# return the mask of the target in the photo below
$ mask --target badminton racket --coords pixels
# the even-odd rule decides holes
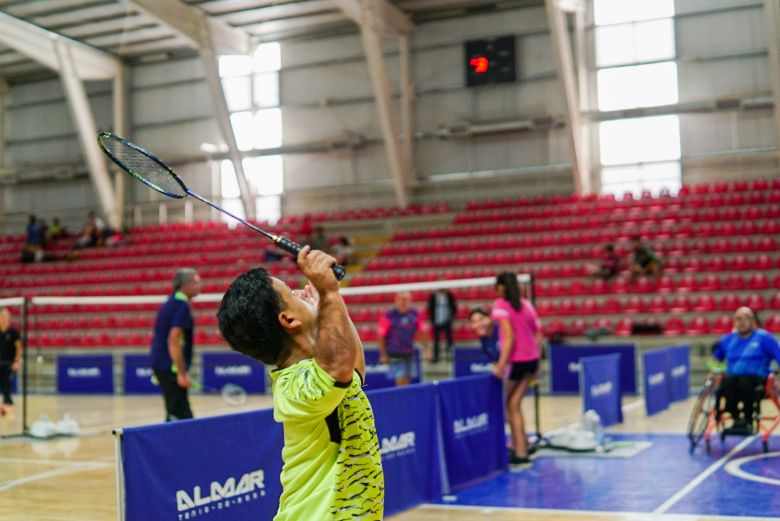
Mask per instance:
[[[191,388],[198,390],[204,394],[218,394],[223,401],[228,405],[233,406],[239,406],[244,405],[247,401],[247,393],[245,389],[238,385],[229,383],[218,389],[211,387],[205,386],[195,381],[191,381]],[[159,381],[155,375],[151,375],[151,381],[155,386],[159,386]]]
[[[181,178],[167,165],[147,150],[125,139],[108,132],[101,132],[98,136],[98,141],[101,148],[108,157],[123,170],[138,180],[155,190],[170,198],[181,199],[191,196],[208,205],[222,212],[269,239],[280,248],[296,256],[303,246],[286,237],[268,232],[234,214],[188,188]],[[337,279],[342,280],[346,274],[346,270],[343,266],[335,264],[332,269]]]

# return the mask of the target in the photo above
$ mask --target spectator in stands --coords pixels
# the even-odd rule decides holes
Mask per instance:
[[[107,233],[107,229],[105,223],[94,211],[89,211],[82,235],[76,242],[75,248],[80,249],[97,246],[102,246],[105,240]]]
[[[471,329],[479,338],[483,353],[494,363],[499,360],[499,326],[490,317],[490,312],[480,306],[472,308],[469,312],[469,320]]]
[[[416,366],[414,362],[414,343],[416,339],[424,344],[425,358],[429,357],[430,347],[423,323],[417,309],[411,306],[411,296],[409,292],[400,292],[396,294],[394,307],[380,317],[378,329],[378,345],[380,353],[380,363],[389,365],[389,376],[394,378],[397,386],[407,385],[418,376]]]
[[[2,405],[0,405],[0,415],[4,416],[13,412],[13,402],[11,394],[12,382],[12,377],[14,373],[18,371],[20,366],[22,353],[22,345],[21,338],[18,331],[11,326],[11,316],[9,310],[4,307],[0,307],[0,387],[3,397]]]
[[[657,282],[661,275],[662,271],[662,262],[649,245],[643,242],[641,237],[637,235],[631,238],[633,249],[633,257],[630,269],[630,281],[635,282],[638,277],[642,275],[646,275],[650,276]]]
[[[331,253],[339,264],[344,265],[352,263],[354,252],[349,239],[345,236],[341,236],[331,250]]]
[[[65,228],[61,225],[59,217],[54,217],[52,223],[48,229],[48,237],[50,241],[55,241],[61,238],[66,236],[66,232]]]
[[[499,336],[500,354],[493,370],[493,375],[502,380],[505,376],[505,370],[509,368],[508,375],[506,409],[511,432],[513,452],[510,453],[510,464],[529,464],[529,446],[525,430],[521,402],[531,382],[538,372],[542,337],[542,327],[537,312],[531,303],[521,297],[516,274],[509,272],[498,274],[495,287],[498,298],[493,305],[490,317],[499,324]]]
[[[189,374],[193,353],[194,341],[194,321],[190,301],[200,293],[201,280],[197,272],[190,268],[182,268],[177,271],[173,279],[173,293],[159,310],[156,318],[151,348],[151,366],[156,379],[160,386],[165,402],[166,414],[165,421],[169,422],[193,417],[188,398],[188,390],[192,384]]]
[[[220,331],[233,349],[276,368],[272,371],[274,420],[283,424],[284,438],[282,457],[284,464],[281,473],[282,490],[276,520],[361,519],[367,521],[380,521],[383,511],[384,491],[380,449],[371,405],[362,389],[365,373],[363,348],[339,291],[339,284],[332,272],[333,257],[305,246],[297,256],[298,266],[311,283],[301,291],[292,291],[284,282],[271,277],[264,268],[253,269],[241,275],[233,282],[223,298],[218,313]],[[266,433],[258,432],[250,444],[266,444]]]
[[[591,276],[607,281],[615,277],[620,272],[621,266],[621,260],[615,251],[614,244],[607,244],[605,247],[605,252],[599,264],[586,264],[586,272]]]
[[[715,359],[727,362],[726,373],[718,393],[726,399],[726,409],[734,420],[730,432],[737,434],[752,434],[754,406],[763,396],[765,381],[769,374],[772,360],[780,365],[780,345],[773,335],[758,327],[755,313],[748,307],[739,307],[734,314],[734,331],[722,337],[715,346],[713,354]],[[742,411],[739,410],[739,402],[743,405]]]
[[[45,229],[41,227],[41,222],[35,215],[30,215],[26,231],[26,238],[21,253],[21,262],[25,263],[32,262],[39,262],[45,259]]]
[[[314,229],[314,233],[310,243],[312,250],[319,250],[325,252],[329,252],[330,248],[329,239],[325,233],[324,229],[321,225],[317,225]]]
[[[433,332],[433,363],[439,362],[440,356],[440,338],[443,332],[446,340],[446,356],[449,360],[451,356],[453,341],[453,324],[457,311],[457,305],[454,296],[451,291],[444,289],[438,289],[430,294],[428,301],[428,310]]]

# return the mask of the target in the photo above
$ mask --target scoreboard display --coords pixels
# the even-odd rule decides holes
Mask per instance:
[[[514,35],[492,38],[467,41],[464,45],[465,57],[465,67],[466,85],[470,87],[498,83],[511,83],[516,81],[516,45]]]

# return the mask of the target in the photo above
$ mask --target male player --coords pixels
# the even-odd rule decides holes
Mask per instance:
[[[151,348],[151,367],[164,395],[167,422],[193,417],[188,398],[188,389],[192,384],[188,372],[192,361],[194,337],[194,322],[189,301],[200,293],[201,280],[195,269],[184,268],[177,271],[173,279],[173,293],[160,309],[156,318]]]
[[[270,276],[264,268],[257,268],[240,275],[225,293],[218,314],[220,331],[233,349],[276,368],[271,374],[273,381],[274,418],[284,426],[283,468],[281,475],[282,493],[275,521],[334,520],[360,519],[370,521],[383,519],[384,487],[379,445],[371,406],[361,387],[364,379],[365,364],[362,345],[339,291],[339,284],[331,269],[336,262],[332,256],[306,246],[298,253],[297,262],[310,283],[301,291],[292,291],[284,282]]]
[[[20,367],[22,351],[22,345],[21,338],[18,331],[11,326],[11,315],[7,308],[0,306],[0,389],[3,395],[2,402],[0,406],[0,415],[10,414],[13,410],[13,402],[11,394],[12,382],[12,376]]]
[[[717,342],[713,355],[718,361],[727,361],[727,370],[720,389],[720,394],[726,398],[726,408],[733,418],[734,422],[729,432],[744,434],[752,434],[752,429],[754,402],[760,400],[763,395],[765,382],[770,372],[770,365],[773,359],[780,365],[780,346],[772,334],[758,327],[755,314],[750,307],[740,307],[734,313],[734,331],[724,336]],[[741,401],[743,405],[742,416],[737,406]]]

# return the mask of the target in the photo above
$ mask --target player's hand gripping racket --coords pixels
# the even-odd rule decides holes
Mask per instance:
[[[171,198],[182,199],[189,195],[214,208],[228,215],[269,239],[282,249],[296,256],[301,249],[301,245],[283,236],[268,232],[237,216],[188,188],[181,178],[167,165],[151,153],[137,145],[109,132],[101,132],[98,136],[98,142],[104,153],[123,170],[155,190]],[[342,280],[346,274],[346,269],[342,266],[337,264],[332,267],[337,280]]]

